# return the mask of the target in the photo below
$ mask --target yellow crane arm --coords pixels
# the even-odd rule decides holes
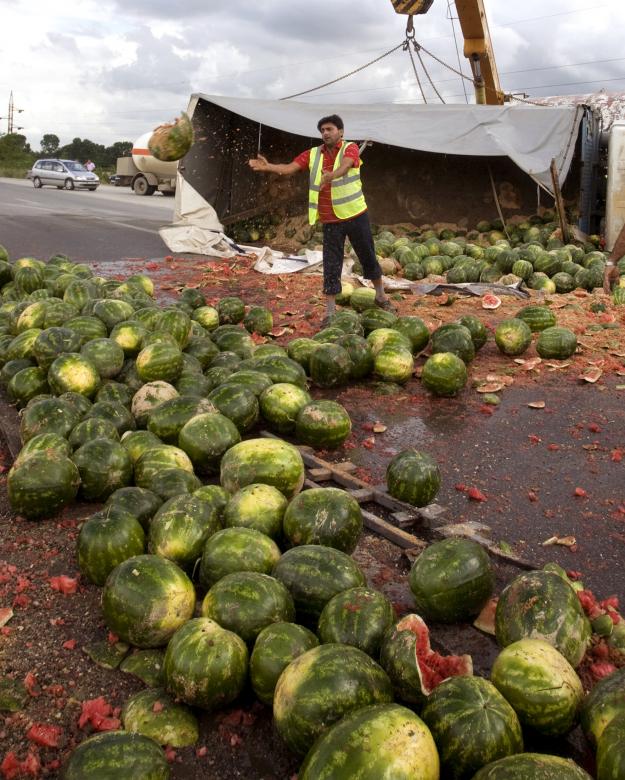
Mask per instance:
[[[483,0],[455,0],[458,16],[464,39],[464,55],[469,59],[476,84],[476,98],[479,82],[483,82],[485,95],[483,100],[479,99],[476,102],[494,105],[504,104],[504,94],[500,86]]]

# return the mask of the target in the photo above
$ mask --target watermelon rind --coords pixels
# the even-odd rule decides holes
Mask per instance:
[[[237,527],[252,528],[274,539],[281,537],[283,525],[283,519],[288,502],[283,493],[275,487],[265,484],[252,483],[242,488],[229,498],[223,510],[222,516],[223,524],[226,528]]]
[[[221,460],[220,471],[220,480],[222,487],[232,494],[249,484],[258,483],[272,485],[282,492],[287,498],[291,498],[301,490],[304,482],[304,464],[299,450],[292,445],[279,439],[258,438],[239,442],[226,451]]]
[[[103,586],[110,572],[118,565],[129,558],[143,554],[145,550],[145,532],[138,519],[125,510],[114,506],[110,506],[88,518],[82,526],[77,543],[77,561],[82,574],[97,585]]]
[[[252,528],[239,527],[221,529],[209,537],[204,544],[198,575],[200,585],[207,589],[227,575],[235,572],[248,571],[270,574],[281,555],[280,549],[270,537]]]
[[[597,780],[616,780],[625,777],[625,712],[614,718],[606,727],[598,741],[596,758],[597,762]]]
[[[519,753],[519,754],[503,758],[489,764],[481,769],[473,776],[472,780],[539,780],[591,780],[591,776],[571,760],[557,756],[535,753]]]
[[[88,737],[74,749],[64,769],[63,780],[105,780],[105,778],[133,776],[142,780],[168,780],[170,776],[170,768],[163,749],[153,740],[143,735],[124,731],[110,731]]]
[[[603,732],[609,723],[617,716],[625,713],[625,666],[598,681],[583,702],[580,711],[580,719],[582,728],[587,738],[593,745],[597,744]]]
[[[195,744],[199,737],[199,729],[197,719],[188,706],[177,703],[166,691],[157,688],[140,691],[129,698],[122,707],[121,718],[124,728],[128,732],[141,734],[152,739],[161,745],[175,747],[185,747]]]
[[[350,554],[356,547],[363,529],[362,513],[358,502],[346,491],[336,488],[313,488],[304,491],[290,501],[284,513],[283,522],[284,535],[291,546],[306,545],[322,545],[334,548]]]
[[[338,643],[354,646],[371,656],[376,658],[384,635],[395,621],[395,612],[390,600],[382,593],[371,588],[360,587],[346,590],[335,595],[327,603],[321,613],[318,624],[318,634],[323,644]]]
[[[436,496],[441,486],[441,477],[439,468],[436,462],[429,454],[413,449],[408,449],[400,452],[392,458],[387,467],[386,474],[386,479],[388,491],[393,497],[418,507],[427,506]]]

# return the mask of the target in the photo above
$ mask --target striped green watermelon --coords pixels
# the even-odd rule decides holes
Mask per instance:
[[[268,375],[274,383],[285,382],[291,383],[305,388],[307,384],[307,379],[305,370],[300,364],[291,358],[280,355],[269,355],[253,360],[253,366],[254,370],[260,371]]]
[[[421,380],[425,388],[436,395],[446,397],[455,395],[466,386],[467,378],[467,371],[464,362],[455,354],[448,352],[442,352],[432,355],[426,361],[422,369]]]
[[[85,417],[92,408],[93,405],[91,401],[82,394],[69,391],[59,396],[59,400],[71,408],[78,417],[80,419]]]
[[[123,434],[121,438],[122,445],[127,451],[131,459],[133,466],[142,454],[148,450],[161,445],[161,441],[150,431],[128,431]]]
[[[59,301],[49,300],[46,310],[44,328],[64,325],[69,320],[74,318],[79,315],[79,311],[71,305],[63,301]]]
[[[208,336],[204,337],[193,336],[185,348],[184,353],[191,355],[197,358],[201,365],[203,370],[209,367],[210,363],[219,352],[218,348]]]
[[[219,412],[233,422],[241,433],[248,431],[256,424],[259,416],[259,404],[255,394],[250,390],[244,387],[235,387],[222,385],[212,390],[208,395],[208,399]]]
[[[107,498],[106,507],[112,506],[128,512],[135,517],[146,531],[149,529],[149,522],[162,503],[161,499],[154,493],[143,488],[131,486],[118,489]]]
[[[351,361],[350,379],[355,380],[361,379],[368,375],[372,372],[374,364],[373,354],[371,348],[366,339],[357,334],[348,333],[337,340],[337,344],[345,349],[348,354]]]
[[[145,487],[149,490],[154,479],[158,479],[159,474],[165,469],[172,468],[180,468],[193,474],[193,465],[184,451],[174,446],[162,444],[146,450],[139,457],[135,463],[135,484],[140,487]]]
[[[17,514],[30,519],[35,519],[46,516],[50,516],[75,499],[80,485],[80,476],[77,468],[71,460],[56,450],[43,450],[33,452],[10,469],[7,479],[7,489],[11,509]]]
[[[100,379],[97,369],[91,361],[76,353],[66,353],[56,358],[50,366],[48,372],[48,381],[51,389],[57,396],[68,391],[77,392],[88,397],[92,397],[99,387]]]
[[[264,307],[260,306],[256,306],[250,308],[243,320],[244,327],[251,333],[257,333],[263,335],[269,334],[273,327],[273,317],[271,311]]]
[[[351,420],[345,408],[336,401],[326,400],[321,400],[310,403],[299,411],[296,421],[296,437],[299,442],[311,446],[316,449],[334,449],[340,446],[351,434]]]
[[[393,497],[418,507],[423,507],[430,503],[437,495],[441,484],[440,471],[436,462],[429,454],[413,449],[407,449],[394,456],[387,466],[386,475],[387,489]]]
[[[27,305],[19,315],[15,324],[15,333],[18,334],[32,328],[40,328],[44,327],[47,304],[46,300],[40,300]]]
[[[365,575],[355,561],[348,555],[338,550],[320,545],[303,545],[291,549],[284,553],[273,569],[272,576],[280,580],[291,592],[298,615],[317,620],[327,602],[335,595],[347,589],[366,585]]]
[[[228,574],[246,571],[270,574],[281,555],[280,550],[276,543],[266,535],[252,528],[234,527],[217,531],[207,539],[204,545],[198,576],[201,587],[208,589]]]
[[[138,519],[127,511],[115,506],[109,506],[89,517],[82,526],[77,543],[77,557],[80,570],[92,583],[102,586],[113,569],[126,559],[145,553],[145,533]]]
[[[101,320],[110,332],[117,323],[129,319],[132,315],[134,310],[132,306],[125,301],[106,298],[96,302],[92,313]]]
[[[450,538],[435,543],[426,548],[415,561],[409,576],[409,583],[418,612],[427,620],[448,623],[452,623],[470,619],[479,613],[491,596],[494,585],[494,575],[488,554],[479,544],[469,539]]]
[[[606,727],[598,741],[597,752],[597,780],[618,780],[625,777],[625,712],[614,718]]]
[[[68,438],[69,443],[73,449],[77,449],[86,443],[96,438],[103,438],[118,442],[120,441],[120,437],[116,427],[112,421],[107,419],[97,417],[93,418],[91,417],[81,421],[72,430]]]
[[[216,508],[198,498],[191,495],[177,495],[162,504],[150,521],[148,533],[148,546],[149,552],[172,560],[183,568],[194,563],[201,556],[205,541],[217,531],[221,526]]]
[[[234,386],[243,387],[250,390],[258,399],[266,389],[272,386],[273,382],[267,374],[254,370],[247,370],[238,370],[229,375],[225,381],[219,384],[223,387],[228,386]]]
[[[36,340],[42,331],[36,327],[25,331],[16,336],[7,347],[5,359],[10,360],[25,358],[34,358],[34,345]]]
[[[133,396],[132,391],[125,385],[119,382],[111,380],[105,380],[100,387],[95,396],[95,402],[106,401],[112,401],[123,405],[130,409]]]
[[[146,383],[157,381],[171,382],[176,380],[181,373],[183,361],[182,354],[179,347],[168,343],[161,342],[151,344],[140,351],[136,359],[136,368],[139,378]]]
[[[294,660],[305,652],[319,645],[319,641],[313,632],[302,626],[287,622],[275,622],[265,627],[257,636],[250,659],[250,680],[255,693],[263,703],[272,706],[275,688],[282,671]]]
[[[81,340],[80,335],[68,327],[52,327],[40,332],[34,342],[33,347],[33,354],[39,366],[47,371],[57,357],[63,353],[76,353],[80,351],[81,345]]]
[[[74,452],[72,458],[80,474],[81,486],[80,491],[83,498],[87,500],[104,501],[116,490],[129,485],[132,479],[132,465],[129,455],[121,443],[102,438],[96,438],[85,443]]]
[[[145,325],[139,321],[132,319],[117,324],[110,332],[110,340],[118,346],[123,352],[126,357],[132,357],[137,355],[143,346],[143,340],[148,331]]]
[[[80,337],[82,345],[91,339],[102,338],[106,338],[108,333],[107,329],[103,322],[98,318],[94,316],[84,315],[80,315],[67,320],[63,325],[74,332]]]
[[[290,358],[302,366],[307,374],[309,373],[311,356],[318,347],[318,343],[311,339],[302,337],[303,338],[297,338],[289,342],[287,351]]]
[[[217,510],[219,517],[222,518],[224,509],[230,498],[230,494],[219,485],[208,484],[210,485],[204,485],[194,492],[195,496],[215,507]]]
[[[241,440],[239,431],[235,424],[228,417],[216,412],[197,415],[190,419],[182,428],[178,437],[178,445],[188,456],[199,473],[213,473],[219,470],[221,460],[224,454]]]
[[[443,656],[431,649],[428,629],[422,618],[416,614],[410,614],[401,618],[384,636],[380,649],[380,663],[391,679],[397,698],[403,701],[421,706],[436,687],[446,679],[461,675],[472,675],[473,671],[472,659],[469,655],[457,656]]]
[[[553,359],[564,360],[574,355],[577,348],[577,338],[572,330],[562,327],[549,327],[541,332],[536,343],[536,351],[543,359]]]
[[[312,337],[314,341],[320,344],[334,344],[345,334],[344,330],[337,326],[329,326],[324,328],[323,328]]]
[[[495,330],[495,341],[497,346],[501,353],[508,356],[516,356],[524,353],[531,344],[532,332],[529,325],[523,320],[517,318],[513,318],[502,321],[498,324]]]
[[[366,339],[375,357],[382,349],[389,347],[394,348],[400,348],[412,353],[412,342],[405,336],[397,330],[390,327],[379,327],[369,333]]]
[[[293,498],[286,508],[283,519],[283,530],[286,538],[291,546],[308,545],[322,545],[340,550],[349,554],[353,552],[357,545],[363,528],[362,512],[358,503],[350,494],[340,488],[309,488]]]
[[[596,746],[607,725],[616,717],[625,714],[625,668],[621,668],[608,676],[599,680],[582,703],[580,714],[581,725],[587,739]]]
[[[212,388],[212,384],[205,375],[192,374],[183,372],[174,385],[176,389],[181,396],[190,396],[200,398],[205,398]]]
[[[505,647],[523,638],[542,639],[554,646],[568,661],[573,667],[577,667],[584,656],[591,638],[591,628],[577,595],[567,582],[557,574],[546,571],[534,571],[520,574],[507,585],[498,600],[495,619],[496,636],[499,646]]]
[[[431,336],[431,345],[433,354],[444,353],[451,353],[462,359],[465,364],[471,362],[475,356],[475,349],[470,330],[459,323],[448,323],[441,326],[434,331]]]
[[[206,399],[186,396],[181,396],[163,402],[151,411],[148,418],[147,429],[164,442],[168,444],[178,445],[179,433],[187,422],[199,414],[214,413],[216,410],[212,403]]]
[[[234,445],[224,454],[221,461],[220,476],[221,484],[230,494],[249,484],[260,483],[271,485],[279,489],[287,498],[291,498],[301,490],[304,482],[304,465],[301,455],[295,446],[278,439],[259,438],[247,440]]]
[[[284,669],[276,685],[273,704],[274,721],[279,734],[293,752],[302,755],[306,753],[314,740],[345,715],[368,704],[392,702],[392,686],[384,670],[362,651],[352,646],[337,644],[328,644],[311,649],[299,656]]]
[[[82,347],[80,351],[82,355],[88,359],[96,368],[101,377],[106,378],[113,378],[119,374],[123,366],[125,358],[123,349],[110,338],[101,338],[88,341]]]
[[[394,609],[389,599],[380,592],[367,587],[358,587],[339,592],[328,601],[320,615],[318,626],[318,634],[323,643],[340,643],[354,646],[373,657],[377,656],[383,637],[396,620]]]
[[[161,688],[138,691],[125,702],[120,716],[126,732],[141,734],[152,739],[163,746],[182,747],[193,745],[199,740],[199,729],[197,719],[190,709],[186,705],[178,703]]]
[[[85,416],[87,418],[100,418],[108,420],[112,422],[116,428],[120,436],[129,431],[135,430],[136,424],[133,416],[126,406],[118,402],[112,401],[99,401],[92,404]]]
[[[219,300],[216,307],[219,314],[219,319],[220,323],[239,323],[244,319],[245,313],[245,304],[241,299],[235,296],[227,296]]]
[[[350,306],[355,310],[359,312],[363,312],[367,309],[375,307],[375,290],[363,287],[364,288],[356,288],[350,297]]]
[[[15,460],[14,465],[18,466],[26,460],[30,455],[41,451],[55,453],[61,456],[70,457],[72,449],[67,439],[56,433],[49,432],[36,435],[23,445]]]
[[[154,492],[164,501],[183,494],[190,495],[200,488],[202,484],[199,478],[193,473],[185,469],[178,467],[172,467],[164,469],[149,479],[147,485],[148,489]]]
[[[248,643],[254,641],[261,630],[272,623],[292,621],[295,615],[293,600],[288,590],[282,582],[266,574],[250,571],[241,571],[228,574],[220,579],[210,588],[202,603],[202,615],[216,621],[219,625],[235,633]]]
[[[215,331],[212,335],[213,340],[222,351],[230,351],[237,355],[241,360],[246,360],[251,358],[255,349],[255,345],[253,340],[246,331],[238,328],[236,330],[218,334]]]
[[[244,641],[234,633],[223,628],[211,619],[203,617],[190,620],[178,629],[168,644],[164,661],[164,677],[167,690],[178,699],[188,704],[209,710],[225,706],[238,697],[246,682],[248,663],[248,652]]]
[[[409,349],[386,346],[377,353],[374,358],[374,372],[382,381],[403,384],[409,381],[412,376],[414,369],[414,362],[411,351]]]
[[[298,413],[303,407],[312,402],[312,398],[306,390],[296,385],[288,383],[276,383],[266,388],[260,396],[259,401],[261,415],[267,422],[272,429],[281,434],[292,434],[295,430],[295,424]]]
[[[5,362],[0,371],[0,385],[5,388],[6,388],[14,376],[21,371],[27,368],[35,367],[35,364],[33,360],[26,358],[22,358]]]
[[[527,725],[542,735],[554,737],[568,733],[574,724],[583,695],[583,687],[575,671],[565,658],[550,644],[540,639],[523,639],[504,648],[497,657],[491,671],[491,680],[512,706],[523,725]]]
[[[458,319],[458,322],[469,330],[474,347],[476,353],[483,347],[487,340],[488,336],[488,332],[482,321],[474,315],[466,315]]]
[[[486,764],[523,751],[523,739],[520,722],[514,710],[492,683],[480,677],[468,676],[455,676],[444,681],[432,691],[421,714],[423,719],[429,728],[439,749],[442,767],[449,777],[455,780],[469,780],[473,775]]]
[[[473,780],[531,780],[591,780],[591,776],[571,760],[557,756],[535,753],[523,753],[500,759],[482,768],[474,775]]]
[[[136,421],[138,427],[146,427],[150,415],[158,406],[166,401],[179,397],[179,393],[170,383],[158,380],[153,382],[148,382],[136,391],[133,396],[131,406],[131,411]]]
[[[352,366],[351,360],[347,351],[337,344],[322,343],[311,355],[309,365],[310,375],[313,382],[321,387],[332,387],[345,384],[350,377]]]
[[[283,493],[277,488],[271,485],[260,483],[252,483],[240,489],[230,497],[223,510],[223,523],[225,527],[245,527],[257,530],[273,539],[281,538],[283,519],[288,502]]]
[[[219,323],[219,313],[216,308],[209,306],[202,306],[195,308],[191,316],[192,320],[197,322],[208,331],[211,331],[218,327]]]
[[[64,780],[103,780],[107,778],[133,776],[142,780],[168,780],[170,776],[170,768],[163,749],[152,739],[143,735],[124,731],[109,731],[90,736],[77,746],[71,754],[63,773]]]
[[[140,555],[128,559],[117,566],[108,576],[102,595],[102,609],[106,625],[124,641],[142,648],[160,647],[166,644],[178,629],[191,619],[195,608],[195,591],[192,583],[185,573],[173,562],[156,555]]]
[[[47,372],[41,368],[32,366],[22,369],[14,374],[8,384],[7,389],[7,394],[9,401],[21,409],[32,399],[49,392],[49,388],[47,380]]]
[[[372,332],[379,329],[389,329],[393,327],[399,318],[392,312],[381,309],[377,307],[367,309],[360,315],[360,320],[365,336],[367,336]]]
[[[65,437],[69,435],[71,431],[79,421],[81,416],[67,403],[58,398],[50,398],[30,403],[22,414],[20,424],[20,434],[22,442],[25,443],[38,434],[47,433],[56,433]]]
[[[405,707],[395,704],[376,704],[359,708],[347,714],[337,723],[321,734],[310,749],[298,774],[299,780],[351,780],[356,777],[360,780],[381,780],[385,778],[396,780],[439,780],[439,759],[437,749],[431,734],[427,727],[417,715]]]
[[[543,330],[548,327],[552,327],[556,325],[556,317],[553,311],[546,306],[534,305],[530,305],[522,308],[515,314],[515,318],[523,320],[530,328],[532,332],[538,332]]]

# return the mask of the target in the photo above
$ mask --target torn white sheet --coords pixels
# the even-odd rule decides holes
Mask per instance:
[[[382,279],[385,290],[411,290],[411,285],[415,283],[402,278],[395,278],[382,275]],[[362,276],[354,275],[353,278],[359,281],[361,285],[370,288],[374,287],[373,283],[369,280]]]
[[[300,272],[318,268],[322,262],[322,253],[319,251],[307,250],[305,255],[296,259],[289,256],[285,256],[283,252],[271,251],[259,258],[254,266],[254,270],[264,274],[279,274]]]

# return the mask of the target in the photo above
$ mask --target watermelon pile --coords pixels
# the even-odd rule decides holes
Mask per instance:
[[[351,433],[350,415],[337,401],[313,400],[307,386],[331,387],[373,376],[401,384],[412,376],[414,356],[428,345],[431,336],[422,320],[376,309],[369,289],[346,291],[343,308],[315,338],[257,347],[249,335],[270,329],[272,312],[229,295],[210,306],[198,290],[184,290],[176,305],[158,306],[150,279],[140,274],[121,283],[94,276],[89,268],[57,255],[46,263],[30,258],[0,260],[0,382],[20,410],[23,447],[8,476],[8,494],[15,513],[34,519],[50,516],[78,497],[100,504],[83,525],[77,541],[77,561],[84,578],[102,589],[103,622],[123,643],[121,670],[139,675],[150,687],[129,698],[121,712],[124,729],[86,739],[70,756],[64,776],[85,778],[103,766],[145,777],[170,776],[161,746],[189,746],[199,738],[197,714],[225,707],[243,694],[248,678],[259,701],[272,708],[277,731],[291,751],[302,758],[300,778],[365,778],[514,777],[536,765],[554,777],[584,777],[583,769],[556,757],[524,752],[524,733],[530,728],[548,737],[566,735],[580,716],[606,778],[620,766],[625,716],[623,675],[615,670],[586,699],[576,670],[594,633],[622,648],[625,625],[613,604],[598,604],[554,568],[522,575],[504,588],[495,613],[495,635],[500,647],[489,681],[473,676],[470,656],[445,656],[430,645],[428,623],[468,623],[493,596],[494,578],[488,554],[473,541],[450,539],[432,544],[416,559],[405,586],[417,609],[401,617],[385,594],[373,587],[352,555],[363,531],[361,506],[345,491],[336,488],[304,489],[304,463],[295,442],[321,449],[340,447]],[[432,353],[423,369],[422,383],[439,396],[453,395],[467,383],[467,367],[486,340],[486,329],[476,317],[465,317],[432,333]],[[398,453],[387,467],[388,492],[415,507],[435,499],[442,479],[437,465],[428,454],[412,449]],[[571,339],[541,307],[525,307],[498,339],[510,355],[535,331],[550,354],[571,351]],[[257,437],[259,424],[292,439]],[[442,263],[434,251],[427,263]]]

